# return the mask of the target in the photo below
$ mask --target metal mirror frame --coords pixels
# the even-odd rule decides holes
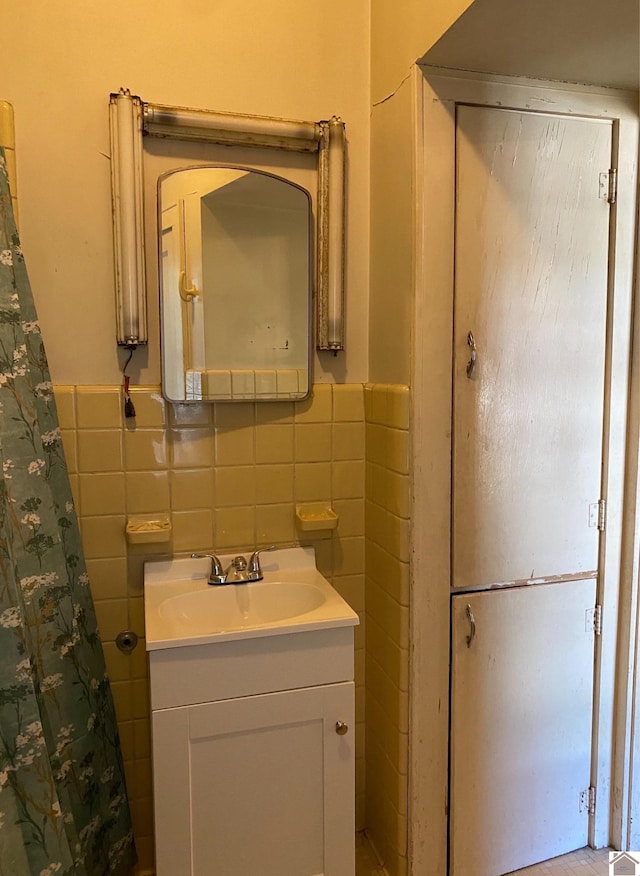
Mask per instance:
[[[316,319],[315,330],[316,350],[336,352],[344,350],[345,135],[345,123],[337,116],[317,122],[294,121],[262,116],[234,114],[149,103],[123,88],[110,95],[111,172],[114,236],[114,252],[117,312],[117,343],[130,349],[147,342],[146,299],[142,156],[144,136],[206,142],[214,144],[268,148],[317,154],[316,281]]]

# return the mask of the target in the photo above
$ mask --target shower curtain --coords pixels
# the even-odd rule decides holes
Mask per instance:
[[[0,462],[2,469],[0,480],[0,876],[94,876],[130,874],[136,860],[115,713],[95,619],[44,348],[13,217],[3,152],[0,148]]]

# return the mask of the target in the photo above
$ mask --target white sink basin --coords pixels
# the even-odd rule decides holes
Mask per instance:
[[[316,609],[326,601],[326,594],[313,584],[294,581],[262,581],[244,585],[208,586],[207,590],[185,593],[170,597],[161,603],[159,609],[160,616],[169,621],[173,620],[194,630],[209,626],[213,617],[220,630],[258,626],[268,622],[279,621],[300,616]]]
[[[292,548],[275,551],[263,556],[264,580],[257,582],[217,585],[208,585],[209,560],[192,558],[145,564],[145,617],[147,650],[212,642],[358,624],[358,617],[316,568],[313,548]],[[225,567],[231,558],[221,557]]]

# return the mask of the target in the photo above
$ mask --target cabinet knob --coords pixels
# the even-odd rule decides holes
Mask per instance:
[[[337,721],[335,727],[336,733],[341,736],[343,736],[347,733],[349,728],[347,724],[341,721]]]

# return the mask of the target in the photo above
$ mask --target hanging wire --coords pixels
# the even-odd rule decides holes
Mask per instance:
[[[130,362],[136,347],[132,346],[130,349],[129,355],[122,369],[123,377],[124,412],[125,418],[134,418],[136,414],[135,408],[129,392],[130,377],[125,373]]]

